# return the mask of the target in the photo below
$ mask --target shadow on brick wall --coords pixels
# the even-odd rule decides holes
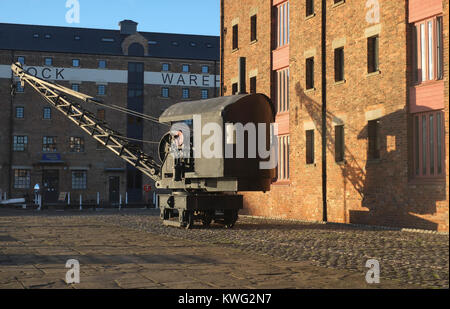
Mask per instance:
[[[403,109],[379,118],[379,145],[380,159],[368,160],[368,149],[365,158],[357,158],[355,154],[356,150],[345,146],[345,161],[339,165],[343,180],[343,187],[342,206],[346,215],[348,210],[348,218],[343,218],[347,223],[381,225],[399,227],[407,227],[436,230],[438,229],[438,224],[418,217],[414,215],[431,215],[436,213],[436,202],[446,200],[445,190],[435,190],[435,193],[427,198],[422,198],[419,203],[413,199],[408,183],[408,166],[407,131],[407,114]],[[295,89],[300,101],[300,109],[297,113],[307,112],[320,134],[322,134],[322,104],[313,100],[304,93],[304,90],[298,82]],[[335,155],[335,137],[332,131],[334,120],[339,118],[332,113],[326,112],[326,119],[327,153]],[[356,129],[345,122],[345,135],[356,135],[358,140],[368,140],[368,124],[361,130]],[[352,186],[355,192],[360,195],[357,199],[352,198],[353,204],[355,200],[361,201],[359,205],[350,205],[346,193],[350,190],[347,186]],[[363,207],[368,209],[368,211],[353,209]],[[300,117],[296,115],[296,120]],[[443,183],[443,188],[447,187]]]

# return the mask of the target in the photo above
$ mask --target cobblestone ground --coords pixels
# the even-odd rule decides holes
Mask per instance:
[[[142,287],[209,288],[213,287],[274,288],[292,287],[297,288],[331,287],[340,288],[363,288],[368,286],[364,281],[364,275],[367,271],[365,264],[368,259],[376,259],[380,262],[382,288],[422,287],[427,288],[448,288],[449,259],[449,235],[392,231],[328,224],[316,224],[241,217],[233,230],[228,230],[213,224],[210,229],[197,228],[186,230],[163,226],[159,217],[154,211],[129,210],[120,212],[87,212],[79,214],[68,213],[50,214],[31,212],[0,212],[0,288],[11,287],[58,287],[63,286],[60,276],[49,285],[48,278],[43,278],[41,274],[59,274],[63,258],[81,255],[81,263],[90,265],[85,275],[94,278],[79,287]],[[180,262],[186,257],[188,262]]]
[[[231,230],[227,230],[218,225],[213,226],[209,229],[200,228],[188,231],[163,226],[159,218],[154,216],[146,216],[127,215],[119,217],[102,217],[104,220],[143,231],[237,248],[249,252],[281,258],[290,261],[308,261],[318,266],[362,272],[367,271],[365,264],[368,259],[375,259],[379,260],[382,277],[388,279],[394,279],[409,284],[433,288],[449,288],[449,235],[425,233],[385,230],[330,224],[317,224],[267,219],[260,219],[241,217],[235,227]]]

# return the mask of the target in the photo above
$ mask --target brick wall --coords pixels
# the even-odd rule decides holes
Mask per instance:
[[[409,171],[411,164],[411,135],[410,118],[408,113],[409,87],[409,76],[411,72],[410,35],[408,24],[408,1],[395,1],[379,0],[380,20],[373,19],[364,1],[347,1],[334,6],[334,1],[328,0],[326,41],[327,99],[326,129],[327,145],[327,205],[328,221],[420,228],[448,231],[448,138],[446,139],[446,181],[430,182],[418,182],[412,178]],[[315,1],[315,15],[306,17],[305,1],[290,1],[290,120],[290,181],[281,185],[274,184],[268,193],[244,193],[245,213],[264,216],[313,220],[322,220],[322,176],[321,137],[322,131],[321,34],[321,1]],[[228,30],[224,36],[224,80],[229,96],[233,77],[237,76],[237,57],[247,57],[248,71],[258,66],[258,91],[273,97],[274,83],[271,83],[271,59],[271,0],[249,1],[244,5],[234,0],[224,0],[224,25]],[[445,133],[448,137],[448,1],[444,1],[444,31]],[[380,124],[379,139],[380,159],[368,160],[368,120],[378,119]],[[379,34],[379,72],[367,74],[367,37]],[[344,47],[345,59],[345,82],[334,83],[334,48]],[[342,124],[345,129],[345,162],[335,163],[335,126]],[[258,28],[258,45],[248,44],[248,10],[258,7]],[[305,134],[306,129],[315,129],[315,164],[306,165]],[[315,90],[305,90],[305,60],[313,55],[315,66]],[[231,25],[239,17],[240,50],[231,51]]]

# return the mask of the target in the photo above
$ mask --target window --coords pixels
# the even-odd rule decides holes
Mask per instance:
[[[100,95],[106,95],[106,85],[98,85],[97,94]]]
[[[159,43],[157,41],[151,40],[147,42],[149,43],[147,44],[152,45],[156,45]]]
[[[26,151],[28,142],[28,137],[26,136],[14,136],[13,139],[13,151],[16,152],[22,152]]]
[[[82,38],[78,35],[75,35],[74,38],[74,40],[78,40],[77,41],[81,39]]]
[[[77,190],[82,190],[87,189],[87,172],[85,171],[72,171],[72,189]]]
[[[257,82],[257,78],[258,77],[254,76],[250,78],[250,93],[253,94],[257,92],[256,88]]]
[[[173,46],[177,46],[180,44],[176,41],[172,41],[171,43]]]
[[[314,159],[315,154],[314,150],[315,146],[314,139],[314,130],[307,130],[306,133],[306,164],[314,164],[315,162],[315,157]]]
[[[45,34],[44,38],[47,39],[51,39],[51,35],[49,34]]]
[[[201,98],[204,99],[208,99],[209,95],[209,93],[208,89],[202,89],[201,92]]]
[[[15,169],[14,172],[14,188],[17,189],[29,189],[30,187],[31,179],[30,174],[30,170]]]
[[[161,96],[165,98],[168,98],[169,96],[169,88],[165,87],[162,87],[161,90]]]
[[[285,112],[289,110],[289,68],[285,69],[283,69],[276,72],[277,74],[277,111],[280,112]]]
[[[182,91],[182,98],[185,99],[189,98],[189,88],[183,88]]]
[[[434,18],[416,23],[415,28],[414,57],[415,56],[414,62],[416,70],[415,79],[418,82],[423,82],[433,80],[438,80],[443,78],[443,28],[442,17],[436,17]]]
[[[73,59],[72,62],[72,66],[75,67],[79,67],[80,65],[80,60],[78,59]]]
[[[232,86],[232,95],[234,95],[238,93],[238,83],[233,83]]]
[[[84,142],[83,138],[79,137],[70,137],[69,144],[69,146],[70,152],[75,153],[80,153],[84,152]]]
[[[16,88],[16,92],[19,93],[23,93],[24,91],[24,87],[22,87],[22,85],[20,81],[18,83],[17,81]]]
[[[445,167],[444,144],[445,146],[444,131],[444,115],[442,111],[435,111],[423,113],[413,115],[413,133],[414,139],[413,143],[414,151],[414,175],[417,177],[435,177],[444,176]]]
[[[79,89],[80,85],[78,84],[72,84],[72,90],[79,92]]]
[[[44,65],[47,66],[52,66],[53,64],[53,59],[48,57],[44,59]]]
[[[233,50],[238,49],[238,26],[237,24],[232,27],[232,48]]]
[[[107,68],[106,67],[106,60],[99,60],[98,63],[98,68],[103,69]]]
[[[314,57],[312,57],[307,59],[306,60],[306,89],[314,89]]]
[[[336,162],[340,162],[344,161],[345,149],[344,130],[344,125],[337,125],[339,126],[335,126],[335,160]]]
[[[197,45],[198,44],[194,42],[190,42],[189,45],[192,47],[196,47]]]
[[[186,64],[185,64],[183,65],[182,66],[182,72],[188,73],[190,69],[190,66]]]
[[[33,38],[37,39],[38,37],[39,39],[39,34],[38,33],[34,33],[33,36]]]
[[[379,139],[379,120],[373,120],[368,122],[368,158],[371,160],[380,158]]]
[[[379,36],[375,36],[373,37],[368,38],[367,43],[367,57],[368,73],[372,73],[380,71],[379,70]]]
[[[314,0],[306,0],[306,15],[307,17],[313,15],[314,13]]]
[[[344,81],[344,47],[335,49],[334,53],[335,61],[334,60],[335,68],[335,82]]]
[[[162,71],[169,71],[170,69],[170,65],[167,63],[163,63],[162,66]]]
[[[279,136],[278,139],[278,147],[279,147],[278,151],[279,155],[278,170],[278,181],[283,180],[287,180],[290,178],[289,167],[289,154],[290,140],[290,136],[286,135],[287,136]]]
[[[205,65],[203,66],[202,67],[202,73],[209,73],[209,66]]]
[[[17,63],[18,61],[22,66],[25,65],[25,57],[21,56],[20,55],[17,59]]]
[[[114,42],[115,41],[114,38],[102,38],[101,41],[104,42]]]
[[[48,120],[52,119],[51,118],[51,108],[47,107],[43,109],[43,119]]]
[[[19,119],[23,119],[24,117],[24,107],[16,107],[15,110],[15,118]]]
[[[281,47],[286,45],[289,44],[289,1],[277,6],[277,47]]]
[[[43,144],[42,151],[45,152],[55,152],[57,151],[56,142],[56,137],[51,137],[45,136],[47,137],[43,137]]]
[[[250,41],[252,42],[257,40],[257,15],[252,15],[250,19],[250,24],[251,34]]]

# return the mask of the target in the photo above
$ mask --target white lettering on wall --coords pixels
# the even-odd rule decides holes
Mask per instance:
[[[29,74],[46,80],[59,81],[109,83],[128,83],[128,72],[124,70],[85,69],[73,68],[39,67],[23,67]],[[167,73],[155,72],[144,72],[144,84],[151,85],[182,86],[208,88],[214,87],[214,83],[216,83],[216,87],[220,87],[219,75],[195,74]],[[11,78],[11,67],[7,65],[0,65],[0,78]]]

